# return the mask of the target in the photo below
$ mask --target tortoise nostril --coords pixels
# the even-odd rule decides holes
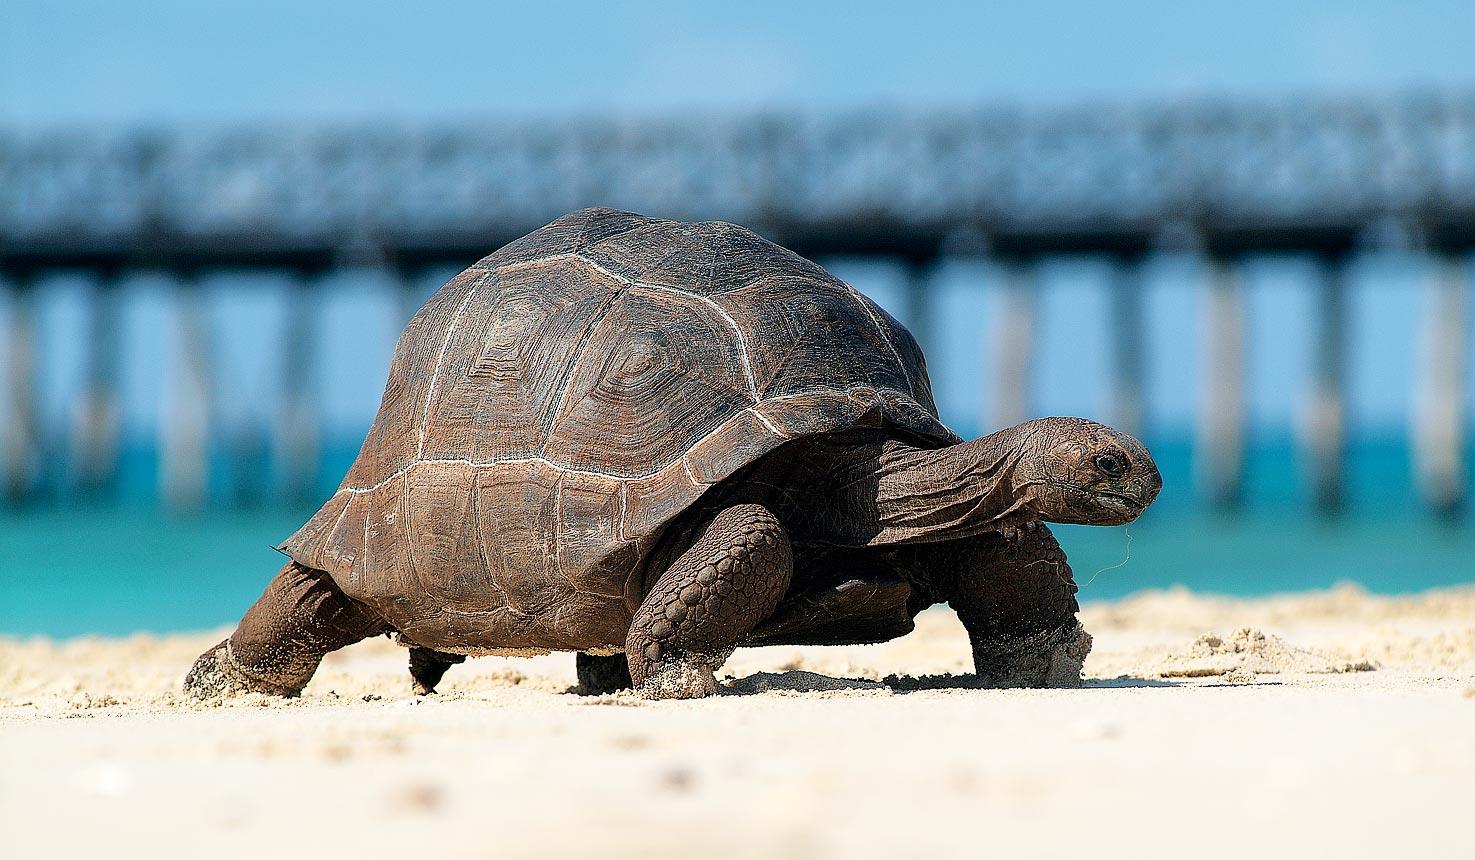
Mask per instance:
[[[1151,473],[1138,483],[1138,496],[1144,506],[1151,504],[1157,498],[1163,484],[1155,469]]]

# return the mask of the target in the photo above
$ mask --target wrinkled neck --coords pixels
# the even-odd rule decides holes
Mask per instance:
[[[874,543],[905,543],[949,540],[995,530],[1035,516],[1015,475],[1023,445],[1018,428],[1010,428],[976,440],[940,449],[921,449],[889,441],[881,454],[878,470],[877,511],[881,531]]]

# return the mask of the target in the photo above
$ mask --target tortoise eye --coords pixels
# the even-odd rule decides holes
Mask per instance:
[[[1094,458],[1094,465],[1101,472],[1109,477],[1118,478],[1124,476],[1127,471],[1127,464],[1123,458],[1115,454],[1102,454]]]

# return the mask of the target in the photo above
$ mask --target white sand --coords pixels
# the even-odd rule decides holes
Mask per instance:
[[[906,857],[1059,856],[1469,856],[1475,795],[1475,587],[1386,599],[1347,589],[1243,602],[1168,591],[1086,608],[1083,620],[1097,640],[1083,690],[1019,691],[933,689],[905,693],[875,682],[886,675],[966,672],[967,641],[950,612],[926,612],[913,636],[882,646],[741,651],[727,666],[735,693],[697,702],[643,702],[626,695],[589,699],[563,693],[573,683],[572,656],[475,660],[452,669],[437,698],[412,698],[402,650],[380,639],[333,655],[299,701],[244,700],[221,708],[188,707],[173,691],[195,655],[222,634],[46,642],[0,640],[0,854],[7,857],[320,856]]]

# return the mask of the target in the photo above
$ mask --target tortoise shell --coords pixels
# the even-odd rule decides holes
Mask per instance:
[[[328,572],[346,594],[373,607],[410,642],[453,651],[528,649],[590,650],[620,646],[640,600],[639,563],[664,528],[714,485],[777,448],[803,437],[861,427],[887,427],[929,446],[960,441],[938,420],[921,352],[905,328],[874,303],[817,265],[743,228],[721,222],[681,223],[599,208],[567,215],[489,255],[447,283],[414,315],[398,342],[382,403],[360,452],[336,494],[280,548],[298,562]]]

